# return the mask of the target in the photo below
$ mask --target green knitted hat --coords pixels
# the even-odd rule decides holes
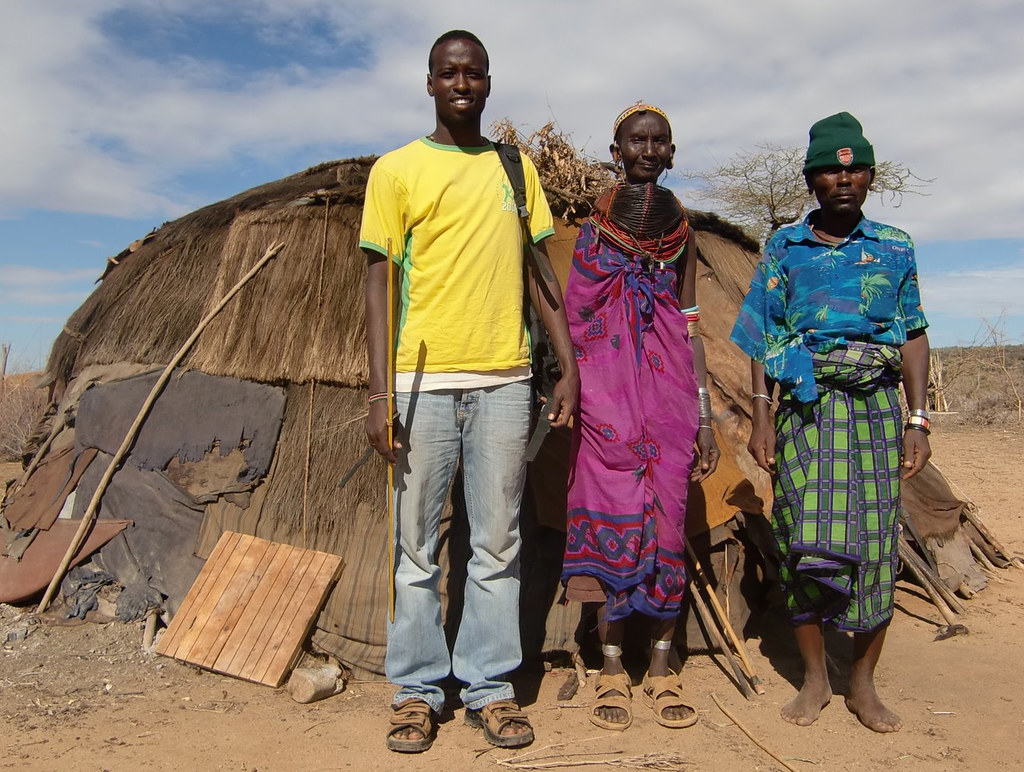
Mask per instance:
[[[875,165],[873,147],[864,136],[862,127],[858,120],[847,112],[841,112],[819,120],[813,124],[809,133],[809,143],[803,169],[805,173],[812,170],[832,166]]]

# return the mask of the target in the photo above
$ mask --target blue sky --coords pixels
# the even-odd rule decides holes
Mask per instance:
[[[166,221],[250,187],[330,159],[383,152],[433,129],[432,105],[424,90],[426,52],[436,35],[455,26],[471,29],[483,39],[491,54],[493,89],[486,118],[510,117],[527,132],[553,119],[587,152],[604,160],[613,116],[638,97],[660,104],[674,120],[677,172],[706,170],[764,141],[801,145],[813,120],[843,109],[860,118],[879,158],[901,161],[931,183],[927,196],[907,196],[901,208],[871,202],[867,214],[902,227],[914,235],[933,345],[981,343],[991,322],[1010,343],[1024,340],[1024,180],[1018,146],[1024,119],[1024,54],[1017,38],[1024,27],[1024,5],[1011,2],[938,3],[925,0],[847,4],[792,0],[764,3],[526,0],[516,3],[380,0],[370,3],[341,0],[4,0],[0,22],[0,91],[4,96],[4,119],[0,124],[0,342],[12,344],[11,369],[40,367],[64,321],[93,288],[107,258]],[[700,195],[678,174],[669,180],[689,205],[701,208]]]

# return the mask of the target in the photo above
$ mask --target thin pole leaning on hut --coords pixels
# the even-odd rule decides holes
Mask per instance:
[[[726,612],[722,607],[714,590],[689,540],[685,540],[686,551],[692,562],[695,574],[707,593],[718,620],[729,641],[734,647],[738,656],[744,672],[757,694],[764,694],[765,690],[760,678],[745,646],[733,627]],[[696,596],[696,589],[691,586],[691,590]]]
[[[387,379],[386,383],[387,435],[388,449],[393,448],[394,432],[394,374],[395,366],[394,343],[394,307],[395,295],[394,269],[391,252],[392,240],[388,237],[386,246],[387,280]],[[395,534],[394,509],[394,464],[388,462],[387,467],[387,485],[386,502],[388,513],[388,541],[389,599],[389,621],[393,624],[395,617]]]
[[[283,241],[270,246],[263,256],[253,267],[218,303],[199,323],[193,332],[174,356],[154,385],[131,426],[123,442],[113,457],[97,487],[79,526],[37,609],[37,614],[45,611],[70,564],[81,545],[98,511],[99,504],[110,481],[134,442],[141,427],[160,393],[168,381],[174,369],[181,361],[201,334],[213,319],[242,288],[247,283],[286,245]]]

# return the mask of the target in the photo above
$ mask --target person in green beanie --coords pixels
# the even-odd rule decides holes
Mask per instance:
[[[858,121],[843,111],[813,124],[803,172],[808,188],[820,205],[801,223],[782,228],[767,243],[731,337],[752,359],[752,431],[748,447],[758,464],[774,477],[773,531],[782,556],[781,575],[786,603],[806,672],[800,693],[781,710],[783,718],[802,727],[814,722],[833,696],[825,663],[823,623],[853,633],[854,655],[846,704],[865,726],[879,732],[898,731],[903,721],[881,701],[874,684],[874,673],[893,612],[900,483],[920,471],[930,456],[926,405],[929,353],[912,239],[903,231],[865,218],[861,211],[874,175],[874,152]],[[909,416],[903,416],[897,391],[902,380]]]

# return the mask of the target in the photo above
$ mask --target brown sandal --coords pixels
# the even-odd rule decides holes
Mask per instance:
[[[425,751],[431,747],[436,735],[436,724],[432,710],[426,702],[412,696],[392,706],[393,713],[390,720],[390,727],[387,735],[386,744],[389,750],[402,753],[416,753]],[[395,737],[397,733],[409,729],[417,731],[423,736],[417,739],[406,739]]]
[[[513,699],[491,701],[478,710],[465,709],[465,724],[475,728],[482,728],[486,740],[497,747],[514,748],[523,747],[533,742],[535,734],[527,717]],[[501,732],[511,726],[526,727],[527,731],[519,734],[506,735]]]
[[[591,723],[600,728],[615,731],[622,731],[629,727],[632,721],[631,698],[631,679],[627,673],[607,674],[602,672],[599,676],[596,686],[596,693],[589,717]],[[613,722],[600,717],[596,711],[601,708],[614,708],[623,710],[627,717],[625,722]]]
[[[665,676],[651,676],[648,672],[644,678],[643,683],[642,698],[645,704],[653,710],[655,720],[663,726],[670,728],[684,728],[692,726],[698,722],[698,716],[695,708],[684,700],[679,676],[676,672]],[[679,719],[669,719],[664,717],[664,710],[673,707],[678,707],[690,710],[691,714]]]

